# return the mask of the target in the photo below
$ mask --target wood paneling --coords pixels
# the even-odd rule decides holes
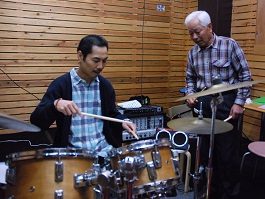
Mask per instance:
[[[264,4],[260,4],[259,6],[263,6],[258,8],[258,0],[233,0],[232,30],[232,37],[240,44],[244,51],[250,67],[252,75],[253,80],[265,80],[265,56],[258,54],[254,47],[256,42],[256,32],[257,28],[256,26],[257,10],[264,10]],[[253,111],[249,110],[245,111],[244,118],[243,133],[251,140],[259,140],[260,124],[260,113]],[[256,84],[258,85],[253,85],[253,89],[251,93],[251,100],[265,95],[265,88],[264,84]]]
[[[69,71],[78,64],[76,57],[76,48],[80,39],[84,36],[93,33],[102,34],[109,42],[110,47],[108,64],[102,73],[106,77],[111,81],[116,91],[118,101],[124,101],[135,95],[148,95],[151,99],[151,103],[161,106],[165,109],[176,104],[174,100],[183,95],[179,91],[185,84],[186,55],[193,44],[184,25],[184,20],[187,14],[198,9],[198,0],[180,0],[176,1],[170,0],[104,0],[100,1],[92,0],[83,1],[79,0],[1,0],[0,5],[0,79],[0,93],[1,111],[27,121],[31,113],[43,95],[51,81],[60,75]],[[256,53],[254,48],[256,35],[257,0],[233,0],[233,6],[231,35],[242,47],[248,60],[254,80],[264,79],[265,57]],[[253,139],[257,139],[260,125],[259,115],[248,110],[244,119],[244,132]],[[254,85],[251,98],[261,97],[265,95],[264,83],[263,85]],[[159,11],[155,8],[160,4],[165,5],[165,11]],[[13,130],[3,129],[0,133],[5,133]]]
[[[166,109],[175,104],[174,100],[180,96],[179,90],[184,86],[184,69],[187,50],[184,46],[186,34],[183,23],[185,17],[189,11],[196,9],[197,1],[191,1],[181,0],[177,1],[169,0],[115,0],[111,1],[107,0],[100,1],[90,0],[85,1],[79,0],[34,0],[2,0],[0,4],[0,63],[1,67],[0,76],[0,93],[1,111],[27,121],[31,113],[39,102],[51,81],[62,74],[70,71],[72,67],[77,66],[76,48],[80,39],[88,34],[102,34],[110,43],[108,64],[102,73],[106,77],[111,81],[116,91],[118,101],[124,101],[135,95],[149,95],[152,104],[159,105]],[[165,5],[165,11],[157,11],[157,5]],[[10,130],[1,130],[5,133]]]

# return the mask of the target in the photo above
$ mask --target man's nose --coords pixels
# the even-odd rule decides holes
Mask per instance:
[[[199,36],[195,33],[194,33],[190,36],[194,39],[197,39],[198,37]]]
[[[104,68],[103,61],[99,61],[101,62],[98,62],[97,68],[99,69],[103,69]]]

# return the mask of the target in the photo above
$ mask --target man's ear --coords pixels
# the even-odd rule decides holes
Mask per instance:
[[[82,52],[80,50],[77,52],[77,56],[78,60],[82,60],[83,56]]]
[[[212,23],[209,23],[207,27],[212,30]]]

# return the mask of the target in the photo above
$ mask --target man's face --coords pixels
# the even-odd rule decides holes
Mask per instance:
[[[187,26],[190,36],[191,39],[201,48],[205,48],[211,45],[211,44],[213,37],[212,30],[212,26],[211,22],[207,27],[202,26],[199,21],[198,19],[191,21]]]
[[[80,65],[77,71],[77,73],[81,78],[85,79],[88,83],[92,81],[95,77],[99,75],[106,65],[106,64],[108,57],[108,52],[107,47],[92,46],[92,53],[88,54],[85,60],[81,51],[78,51],[78,58],[80,61]]]

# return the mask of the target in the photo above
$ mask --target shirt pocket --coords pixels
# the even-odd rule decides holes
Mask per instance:
[[[230,72],[231,68],[231,64],[230,60],[225,59],[222,59],[218,60],[214,60],[213,63],[213,75],[217,75],[221,76],[222,80],[222,81],[227,82],[229,81],[231,70]]]
[[[221,59],[219,60],[215,60],[213,61],[213,65],[218,68],[228,68],[230,65],[230,61],[225,59]]]

